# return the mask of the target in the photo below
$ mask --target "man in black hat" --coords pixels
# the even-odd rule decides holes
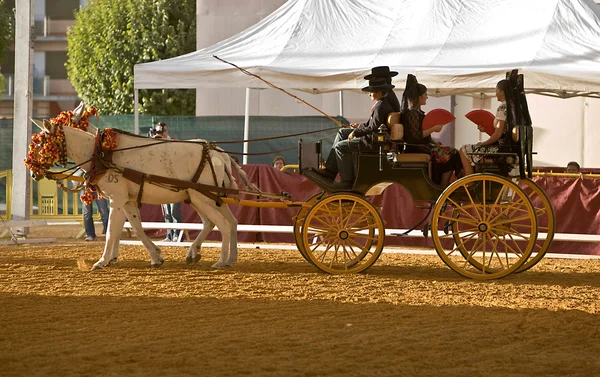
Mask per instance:
[[[374,78],[383,78],[387,80],[387,84],[392,84],[392,78],[399,74],[395,71],[390,71],[389,66],[378,66],[372,68],[371,73],[363,78],[366,80],[370,80]],[[398,98],[392,88],[387,93],[386,97],[392,108],[394,112],[400,112],[400,104]]]
[[[392,85],[392,77],[396,76],[399,72],[391,71],[388,66],[380,66],[371,68],[371,74],[364,77],[367,81],[376,78],[381,78],[385,79],[387,84]],[[333,145],[342,140],[346,140],[348,136],[358,124],[354,123],[345,128],[341,128],[338,132],[333,142]],[[394,112],[400,112],[400,104],[398,99],[392,88],[385,95]]]
[[[362,91],[366,91],[370,93],[370,98],[376,102],[371,111],[370,119],[367,122],[359,124],[355,129],[351,131],[346,140],[341,140],[334,144],[325,164],[325,169],[316,171],[321,175],[333,180],[338,173],[340,174],[341,182],[340,186],[349,187],[353,184],[354,178],[354,168],[353,153],[359,149],[359,145],[362,144],[361,149],[371,151],[376,150],[374,134],[377,133],[381,124],[386,124],[388,115],[394,111],[387,99],[387,94],[394,86],[387,83],[387,79],[375,77],[369,80],[369,86],[362,88]]]

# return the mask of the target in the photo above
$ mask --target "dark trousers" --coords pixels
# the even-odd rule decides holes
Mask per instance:
[[[180,203],[170,203],[168,204],[163,204],[162,209],[165,222],[170,223],[182,223],[182,216],[181,212]],[[180,230],[174,229],[169,229],[167,232],[167,238],[172,241],[177,241],[178,239]]]
[[[354,153],[359,150],[359,138],[355,138],[351,141],[348,140],[348,135],[355,129],[351,128],[341,128],[335,137],[333,146],[326,161],[325,167],[328,170],[339,174],[342,182],[353,182],[355,177],[354,158]]]

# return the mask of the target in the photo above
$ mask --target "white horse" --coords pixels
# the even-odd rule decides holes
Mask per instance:
[[[202,218],[204,225],[203,230],[191,245],[186,258],[187,263],[198,261],[201,244],[216,225],[222,235],[222,246],[219,260],[213,265],[214,269],[232,265],[237,259],[237,221],[225,203],[218,205],[214,200],[191,188],[179,188],[164,184],[146,183],[142,184],[126,179],[123,174],[127,168],[140,173],[190,182],[200,164],[206,143],[202,140],[188,141],[172,141],[146,138],[128,134],[119,134],[118,146],[112,155],[112,161],[107,169],[94,184],[103,196],[109,198],[111,207],[104,251],[102,257],[93,265],[92,269],[102,268],[117,262],[119,243],[125,220],[129,220],[136,234],[148,251],[153,268],[162,265],[164,261],[160,250],[143,231],[138,203],[159,204],[187,201]],[[93,134],[71,127],[54,126],[46,120],[41,124],[35,122],[46,134],[53,135],[62,127],[65,135],[65,154],[85,171],[89,173],[92,166],[96,138]],[[224,152],[209,147],[208,156],[214,169],[209,168],[207,163],[196,182],[215,186],[215,182],[222,187],[236,189],[237,185],[231,173],[232,165],[248,189],[258,190],[255,186],[248,182],[247,177],[240,167]]]

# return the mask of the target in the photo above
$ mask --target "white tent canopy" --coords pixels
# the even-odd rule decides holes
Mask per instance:
[[[135,89],[178,88],[265,88],[266,84],[216,59],[214,55],[248,70],[281,87],[317,93],[356,89],[364,86],[363,76],[374,66],[387,65],[401,74],[393,81],[400,88],[407,73],[413,73],[434,92],[442,94],[478,93],[492,90],[506,71],[517,68],[525,75],[526,89],[531,92],[550,93],[561,96],[600,94],[600,10],[592,0],[290,0],[275,12],[252,27],[213,46],[171,59],[135,65]]]

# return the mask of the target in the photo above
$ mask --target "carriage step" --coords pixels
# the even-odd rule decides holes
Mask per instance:
[[[343,182],[336,181],[332,181],[312,170],[302,170],[302,174],[322,188],[327,192],[331,193],[338,192],[353,192],[353,185],[346,186],[341,183]]]

